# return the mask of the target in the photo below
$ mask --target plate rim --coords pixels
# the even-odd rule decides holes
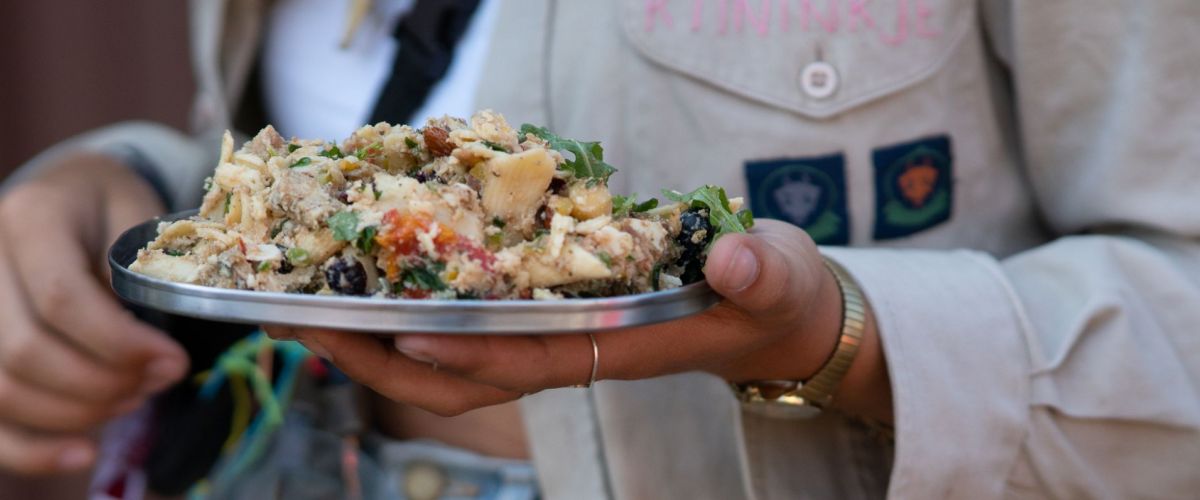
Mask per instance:
[[[121,292],[130,287],[167,294],[191,300],[201,300],[295,307],[334,308],[344,311],[380,313],[444,315],[448,314],[471,315],[574,314],[601,314],[619,311],[631,311],[657,306],[676,306],[693,301],[697,303],[694,312],[663,320],[638,322],[614,328],[631,327],[676,319],[705,311],[723,300],[705,280],[672,289],[610,297],[552,299],[548,300],[516,300],[405,299],[364,296],[323,295],[231,289],[173,282],[136,273],[118,260],[118,253],[138,252],[147,242],[130,242],[135,233],[164,222],[171,222],[195,215],[198,210],[185,210],[150,219],[124,230],[109,248],[107,258],[111,273],[111,287],[122,299],[174,314],[220,320],[220,316],[168,309],[160,304],[134,298]],[[469,331],[459,328],[452,328],[445,331]],[[136,243],[136,249],[126,248]],[[482,333],[487,330],[472,330]],[[363,325],[373,328],[377,325]]]

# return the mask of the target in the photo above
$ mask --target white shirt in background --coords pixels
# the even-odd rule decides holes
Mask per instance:
[[[340,42],[347,15],[348,3],[325,0],[281,0],[270,10],[262,56],[262,71],[266,111],[271,122],[285,137],[322,138],[339,141],[367,122],[383,86],[390,74],[399,43],[391,36],[396,23],[413,6],[414,0],[376,0],[347,49],[340,48]],[[428,118],[446,115],[469,117],[474,111],[474,95],[479,85],[495,18],[496,2],[482,1],[457,47],[454,58],[444,78],[434,86],[428,99],[417,112],[413,125],[423,124]]]

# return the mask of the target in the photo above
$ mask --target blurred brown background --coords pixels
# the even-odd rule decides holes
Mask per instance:
[[[0,32],[0,147],[0,178],[43,149],[64,138],[101,125],[127,119],[151,119],[184,129],[194,86],[188,57],[187,2],[180,0],[135,0],[113,1],[77,0],[5,1],[5,27]]]

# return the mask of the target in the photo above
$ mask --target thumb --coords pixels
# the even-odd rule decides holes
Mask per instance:
[[[757,234],[735,234],[723,236],[714,246],[707,259],[705,274],[711,287],[733,304],[750,313],[774,316],[790,316],[798,313],[811,298],[807,291],[814,288],[813,284],[819,283],[818,275],[813,273],[811,263],[816,262],[819,269],[819,254],[807,235],[797,228],[776,228],[772,225]]]

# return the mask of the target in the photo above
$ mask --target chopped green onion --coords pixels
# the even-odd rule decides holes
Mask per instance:
[[[298,247],[288,248],[285,255],[288,261],[293,264],[302,266],[308,264],[310,256],[306,250]]]

